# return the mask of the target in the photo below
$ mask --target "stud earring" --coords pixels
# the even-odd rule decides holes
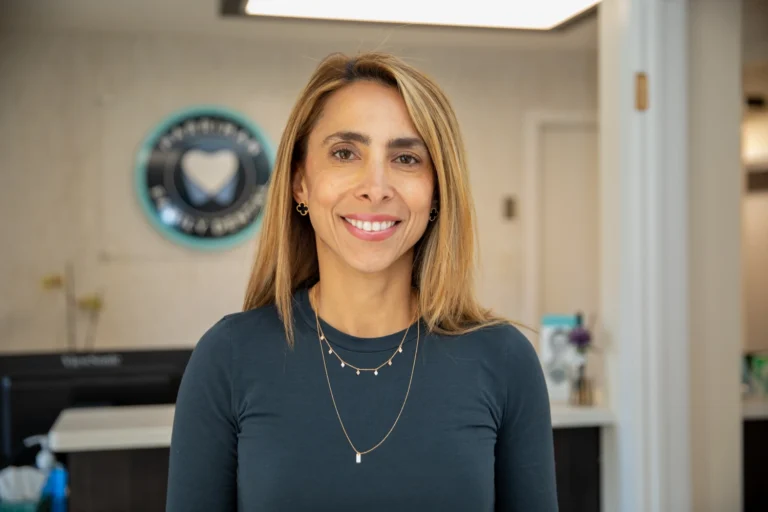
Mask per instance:
[[[306,216],[308,213],[308,207],[304,202],[300,202],[296,207],[296,210],[301,214],[299,215]]]
[[[437,219],[439,211],[435,208],[432,208],[430,211],[429,220],[430,222],[434,222]]]

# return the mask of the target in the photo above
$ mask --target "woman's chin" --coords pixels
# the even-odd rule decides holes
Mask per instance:
[[[344,243],[348,240],[343,240],[338,244],[326,244],[320,239],[318,245],[318,256],[319,264],[323,267],[323,261],[331,259],[336,260],[336,264],[327,265],[331,268],[346,268],[362,274],[370,274],[396,272],[401,271],[410,275],[412,271],[412,250],[403,252],[394,244],[374,244]]]
[[[357,253],[357,255],[344,258],[348,266],[361,273],[372,274],[385,272],[392,268],[396,260],[390,256],[386,255],[376,256],[378,255],[365,255]]]

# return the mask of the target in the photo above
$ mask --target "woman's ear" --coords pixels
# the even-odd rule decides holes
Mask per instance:
[[[294,173],[292,180],[292,191],[294,199],[297,203],[308,203],[308,198],[305,175],[303,166],[299,166]]]

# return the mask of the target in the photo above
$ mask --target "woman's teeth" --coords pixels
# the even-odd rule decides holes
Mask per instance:
[[[350,219],[343,217],[343,219],[349,223],[357,228],[367,232],[376,232],[388,229],[392,227],[397,222],[393,221],[373,222],[356,220],[354,219]]]

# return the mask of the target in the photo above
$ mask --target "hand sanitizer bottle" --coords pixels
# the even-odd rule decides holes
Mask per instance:
[[[49,502],[50,506],[50,512],[67,512],[67,498],[68,476],[67,472],[63,465],[57,462],[54,455],[49,448],[48,437],[44,435],[40,435],[30,437],[24,440],[24,444],[29,447],[39,445],[41,449],[36,456],[36,464],[38,468],[48,474],[46,482],[41,495],[41,502]]]

